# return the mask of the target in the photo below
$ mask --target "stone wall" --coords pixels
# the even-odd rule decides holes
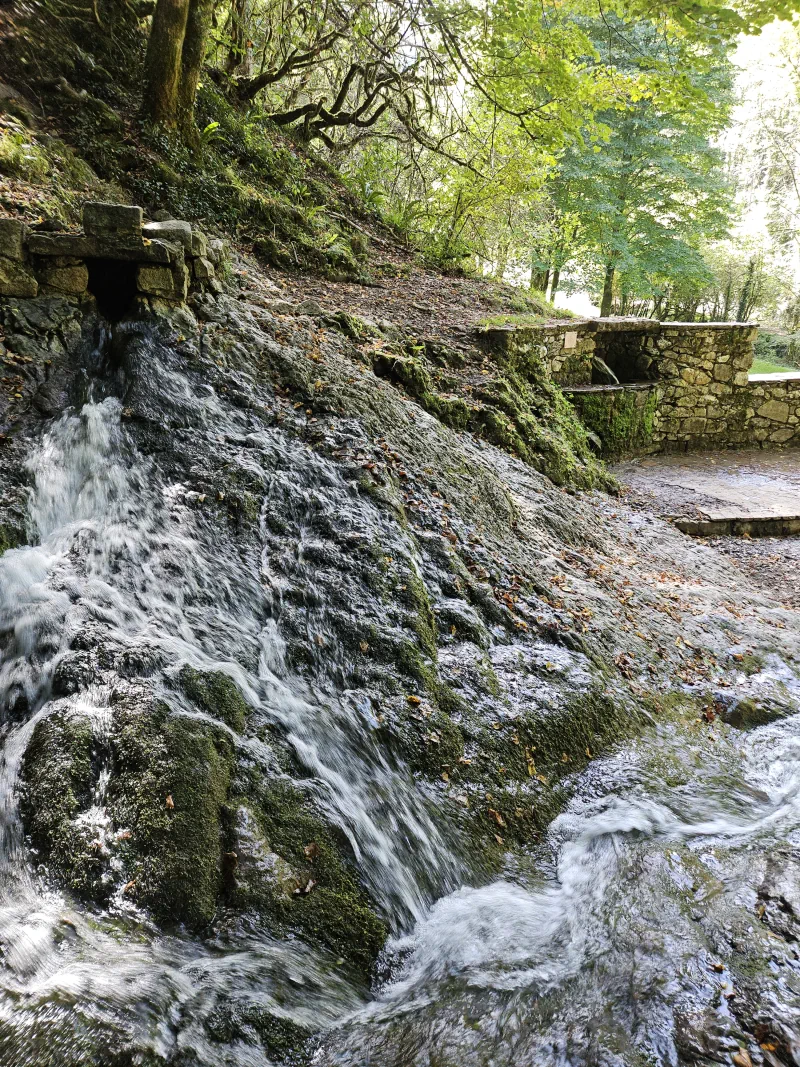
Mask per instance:
[[[561,385],[587,427],[601,440],[604,454],[611,456],[644,452],[716,449],[758,444],[766,447],[800,443],[800,373],[749,376],[758,327],[740,323],[661,323],[650,320],[604,319],[544,326],[514,326],[484,332],[484,340],[501,360],[521,371],[537,352],[544,357],[553,379]],[[620,382],[608,385],[607,370],[614,372]]]
[[[752,439],[748,419],[748,371],[752,363],[757,328],[748,324],[714,323],[663,323],[651,340],[656,376],[663,386],[655,420],[652,439],[655,446],[664,451],[728,447],[750,443]]]
[[[604,457],[615,458],[638,453],[654,451],[653,438],[654,426],[661,397],[660,384],[644,382],[622,386],[577,386],[565,390],[581,421],[599,441]]]
[[[800,445],[800,371],[779,375],[751,375],[748,382],[746,419],[748,430],[748,440],[764,445]]]
[[[141,207],[87,202],[82,211],[83,232],[78,233],[31,229],[18,219],[0,218],[0,296],[27,297],[50,295],[80,298],[92,295],[100,302],[107,299],[111,305],[127,296],[156,297],[174,303],[185,301],[190,288],[221,288],[217,275],[224,258],[223,242],[209,239],[186,221],[167,219],[144,223]]]
[[[540,367],[543,358],[552,378],[561,385],[577,385],[590,384],[592,377],[592,365],[595,348],[596,323],[587,321],[577,323],[535,326],[502,326],[478,331],[480,339],[501,364],[524,375],[529,368]]]

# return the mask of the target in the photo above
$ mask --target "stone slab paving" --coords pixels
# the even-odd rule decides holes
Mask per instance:
[[[677,525],[688,533],[710,536],[726,533],[760,535],[800,533],[800,450],[774,451],[745,450],[739,451],[652,456],[626,461],[611,469],[630,493],[648,498],[653,509],[663,516],[675,520]]]

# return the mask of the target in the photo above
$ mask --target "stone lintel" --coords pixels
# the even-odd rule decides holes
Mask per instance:
[[[43,256],[72,257],[79,259],[104,258],[140,262],[169,264],[176,255],[164,241],[148,241],[133,237],[121,237],[74,234],[34,234],[29,237],[28,248],[32,255]]]
[[[153,222],[145,224],[142,231],[144,237],[153,240],[166,241],[181,246],[187,253],[192,254],[192,227],[188,222],[180,220],[169,220],[160,222]]]

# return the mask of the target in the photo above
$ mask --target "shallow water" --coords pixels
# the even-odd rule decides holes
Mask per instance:
[[[123,1035],[125,1047],[207,1067],[265,1065],[265,1054],[246,1042],[211,1042],[206,1024],[229,994],[305,1026],[329,1031],[314,1063],[442,1067],[725,1062],[740,1045],[761,1056],[752,1034],[757,1014],[786,1064],[800,1042],[795,951],[761,919],[758,895],[776,855],[784,877],[794,884],[793,848],[800,846],[800,717],[745,734],[675,722],[652,728],[613,756],[596,762],[573,783],[573,798],[535,854],[510,862],[504,879],[472,886],[451,832],[428,806],[401,764],[389,760],[374,738],[375,714],[367,694],[337,688],[337,648],[322,653],[319,685],[303,682],[287,668],[280,618],[287,560],[277,569],[267,549],[256,559],[210,538],[185,487],[171,480],[156,458],[143,456],[123,417],[123,403],[98,387],[93,400],[53,424],[30,459],[30,544],[0,557],[0,703],[5,711],[0,870],[0,1046],[18,1067],[91,1062],[106,1034]],[[227,929],[204,938],[159,933],[120,891],[103,912],[85,910],[51,886],[24,845],[15,792],[22,754],[36,722],[58,709],[89,718],[100,741],[108,726],[112,679],[92,683],[74,697],[54,696],[52,679],[77,638],[86,636],[151,663],[151,679],[178,714],[198,714],[169,683],[183,664],[229,672],[253,707],[253,725],[278,725],[304,771],[302,782],[349,840],[361,874],[393,931],[382,972],[390,976],[370,994],[350,982],[324,952],[248,929]],[[225,436],[245,441],[249,466],[265,487],[262,519],[288,514],[301,530],[290,565],[293,579],[314,591],[313,527],[321,518],[357,529],[374,520],[335,468],[276,428],[254,428],[251,420],[171,365],[145,328],[130,326],[128,340],[155,404],[162,395],[172,424],[188,427],[207,450]],[[236,741],[244,758],[276,774],[275,753],[252,731]],[[86,820],[103,847],[105,769]]]

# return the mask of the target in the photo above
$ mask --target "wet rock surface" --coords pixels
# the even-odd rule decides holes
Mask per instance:
[[[15,1063],[81,1064],[101,1053],[121,1063],[246,1064],[311,1050],[332,1022],[354,1017],[324,1040],[319,1063],[417,1063],[548,1063],[726,1062],[740,1048],[758,1062],[792,1063],[794,949],[782,925],[792,870],[767,871],[768,840],[749,853],[748,834],[791,833],[792,716],[796,707],[797,619],[711,547],[686,540],[658,517],[609,496],[557,486],[525,461],[425,411],[412,384],[374,372],[357,327],[273,308],[252,286],[245,293],[201,294],[189,309],[143,304],[137,319],[106,328],[87,308],[54,298],[3,305],[4,343],[21,382],[9,399],[0,468],[4,528],[15,531],[0,561],[3,721],[9,806],[4,826],[3,953],[28,952],[26,966],[11,965],[0,1016],[0,1050]],[[715,966],[721,961],[737,994],[727,999]],[[771,737],[779,767],[763,757]]]

